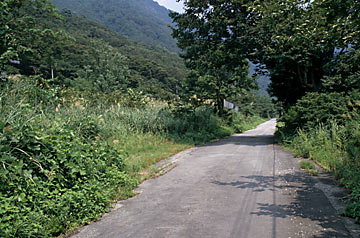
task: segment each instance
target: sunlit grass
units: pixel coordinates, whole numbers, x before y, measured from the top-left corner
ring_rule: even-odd
[[[159,135],[154,135],[149,133],[145,134],[140,133],[138,134],[133,133],[135,134],[130,134],[125,137],[113,137],[111,143],[115,148],[123,150],[127,152],[128,156],[126,160],[127,165],[130,173],[137,173],[144,169],[148,168],[151,165],[193,146],[192,144],[176,143]]]
[[[321,124],[314,128],[307,130],[298,130],[298,133],[294,137],[287,141],[287,148],[291,150],[298,156],[306,158],[310,158],[326,170],[334,174],[341,184],[347,188],[348,188],[352,198],[344,212],[345,215],[353,217],[358,221],[360,220],[360,147],[360,124],[358,120],[353,120],[344,125],[339,126],[336,121],[332,121],[325,125]],[[311,174],[316,175],[318,173],[311,161],[301,161],[301,167]]]

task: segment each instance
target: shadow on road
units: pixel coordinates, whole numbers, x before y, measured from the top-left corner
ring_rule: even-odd
[[[276,220],[276,218],[291,218],[296,221],[303,224],[310,220],[321,226],[322,228],[317,235],[307,236],[306,237],[318,238],[323,237],[349,237],[349,233],[343,224],[342,220],[333,208],[323,192],[314,187],[314,180],[308,175],[302,172],[298,172],[294,174],[286,174],[282,176],[242,176],[240,180],[231,182],[214,181],[211,183],[221,186],[231,186],[240,189],[251,189],[252,192],[259,193],[266,191],[272,191],[274,195],[274,203],[257,203],[257,207],[256,211],[253,211],[249,214],[259,216],[269,216]],[[276,204],[276,197],[280,194],[291,197],[289,204]]]

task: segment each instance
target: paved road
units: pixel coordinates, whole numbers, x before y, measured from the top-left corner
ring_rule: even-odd
[[[236,238],[299,237],[313,238],[324,237],[351,237],[343,222],[331,205],[324,193],[315,186],[320,179],[314,179],[299,170],[298,160],[294,159],[292,155],[273,143],[273,135],[276,122],[272,120],[248,132],[230,137],[215,143],[211,143],[194,149],[177,160],[177,167],[163,176],[145,182],[138,188],[143,192],[134,198],[118,203],[120,208],[104,216],[100,221],[82,228],[72,238],[96,237],[103,238],[117,238],[121,237],[142,238],[170,238],[187,237],[202,238],[210,237],[219,238],[232,237]]]

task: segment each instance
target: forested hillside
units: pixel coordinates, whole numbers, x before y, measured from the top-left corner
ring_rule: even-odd
[[[27,75],[42,74],[46,77],[56,77],[55,84],[70,86],[83,90],[93,90],[107,92],[132,88],[155,97],[168,99],[174,97],[180,89],[181,80],[185,74],[185,68],[183,62],[176,54],[157,48],[151,48],[114,33],[98,23],[89,20],[72,13],[68,10],[63,10],[57,18],[47,14],[38,14],[33,11],[33,20],[22,23],[24,28],[34,26],[36,20],[38,36],[36,37],[20,27],[16,30],[22,35],[21,42],[24,46],[33,49],[19,55],[20,65],[14,64],[6,70],[10,73],[19,73]]]
[[[258,92],[258,94],[263,95],[269,95],[267,90],[268,90],[269,85],[271,81],[269,75],[259,74],[258,75],[255,74],[257,74],[256,69],[256,65],[255,65],[252,63],[250,63],[249,70],[249,76],[257,75],[256,76],[258,77],[257,82],[259,87]]]
[[[168,26],[172,22],[168,15],[170,11],[151,0],[70,0],[51,0],[59,9],[69,9],[76,13],[103,24],[108,28],[118,33],[136,41],[151,46],[159,47],[167,49],[173,52],[178,52],[178,49],[175,42],[176,42],[171,36],[171,31]]]

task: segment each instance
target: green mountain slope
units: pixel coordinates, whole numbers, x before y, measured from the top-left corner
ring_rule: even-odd
[[[58,18],[43,12],[32,12],[34,20],[26,22],[26,26],[16,28],[19,33],[19,43],[25,48],[32,49],[19,54],[20,64],[9,66],[6,70],[9,74],[36,75],[41,75],[45,78],[54,78],[54,83],[68,87],[73,87],[83,90],[108,93],[119,90],[125,93],[127,89],[135,89],[156,98],[170,99],[175,97],[180,89],[180,82],[185,76],[185,67],[183,61],[176,53],[172,53],[165,49],[155,48],[135,42],[110,30],[98,23],[72,13],[70,10],[63,10]],[[27,33],[24,29],[28,29],[29,25],[37,25],[36,34]]]
[[[61,27],[77,38],[77,42],[83,42],[87,45],[89,40],[94,39],[99,39],[107,43],[129,59],[127,61],[130,72],[129,81],[131,81],[131,87],[152,95],[158,97],[164,98],[176,94],[180,87],[180,82],[185,76],[185,67],[182,59],[175,53],[170,53],[169,51],[156,48],[149,47],[122,36],[106,28],[105,26],[68,12],[62,12],[67,17],[53,26],[55,27]]]
[[[268,87],[269,87],[270,83],[271,82],[269,77],[265,75],[258,75],[258,77],[257,82],[260,88],[258,91],[259,96],[260,95],[264,95],[267,96],[269,95],[267,91]],[[256,65],[250,62],[249,69],[249,76],[251,76],[255,74],[256,72]]]
[[[171,51],[178,51],[175,40],[171,36],[171,31],[168,26],[172,21],[168,15],[170,11],[151,0],[51,0],[59,9],[68,9],[78,14],[83,15],[104,25],[108,28],[120,34],[147,45],[165,48]]]

